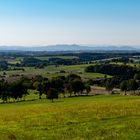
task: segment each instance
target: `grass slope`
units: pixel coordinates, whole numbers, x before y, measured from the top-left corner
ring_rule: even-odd
[[[82,97],[72,98],[60,99],[54,103],[52,103],[45,99],[33,101],[16,103],[8,104],[0,104],[0,139],[5,140],[9,139],[16,140],[14,139],[27,140],[91,140],[95,139],[100,140],[106,139],[105,140],[139,140],[140,138],[140,97],[126,96],[94,96],[90,97]]]

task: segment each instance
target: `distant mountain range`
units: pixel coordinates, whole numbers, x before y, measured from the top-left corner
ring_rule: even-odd
[[[67,45],[64,44],[60,45],[56,45],[44,46],[32,47],[28,46],[30,47],[25,46],[27,47],[21,46],[0,46],[0,51],[46,51],[50,52],[51,50],[51,52],[56,51],[54,52],[60,51],[58,52],[63,51],[140,51],[140,47],[136,46],[130,47],[132,46],[94,46],[96,45],[92,46],[85,46],[73,44],[74,45]]]

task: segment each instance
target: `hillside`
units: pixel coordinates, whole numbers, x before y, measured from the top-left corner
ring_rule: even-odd
[[[33,101],[22,102],[10,104],[1,104],[0,109],[0,122],[2,125],[0,128],[1,139],[6,140],[13,140],[17,139],[24,140],[48,140],[52,139],[59,140],[81,140],[81,139],[85,140],[99,139],[99,140],[104,139],[108,140],[110,139],[115,140],[113,139],[123,140],[127,139],[128,140],[136,140],[140,139],[140,135],[139,131],[140,125],[140,108],[139,110],[140,102],[140,98],[136,96],[94,96],[90,97],[82,97],[61,99],[52,103],[45,99]]]

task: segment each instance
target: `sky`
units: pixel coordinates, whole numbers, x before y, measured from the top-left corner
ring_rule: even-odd
[[[0,45],[14,45],[31,46],[61,44],[69,44],[108,45],[140,45],[140,0],[0,0]]]

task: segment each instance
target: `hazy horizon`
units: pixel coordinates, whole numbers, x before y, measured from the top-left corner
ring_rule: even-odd
[[[1,18],[0,27],[0,46],[43,46],[61,44],[68,44],[93,45],[106,45],[110,46],[114,45],[121,46],[125,45],[132,46],[140,46],[140,40],[139,38],[140,34],[140,0],[119,0],[115,1],[109,0],[66,0],[30,0],[0,0],[0,20]]]

